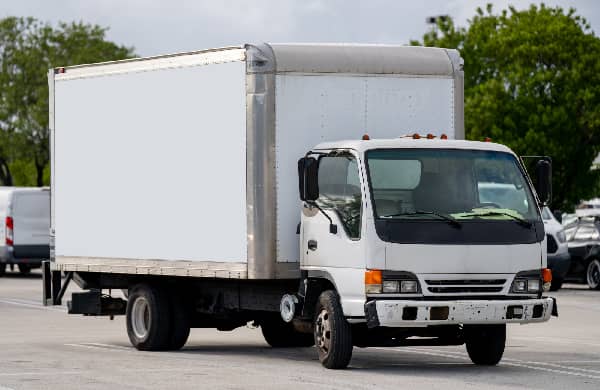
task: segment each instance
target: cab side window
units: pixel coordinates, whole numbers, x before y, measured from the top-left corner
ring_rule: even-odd
[[[357,163],[354,157],[350,155],[345,155],[341,156],[328,156],[322,157],[319,161],[319,172],[318,176],[319,192],[318,205],[324,209],[334,210],[338,215],[342,222],[345,230],[349,237],[353,239],[359,239],[360,235],[362,210],[361,205],[361,193],[359,176]]]

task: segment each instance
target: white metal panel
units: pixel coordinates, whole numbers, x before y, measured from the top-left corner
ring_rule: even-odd
[[[13,194],[13,200],[12,215],[14,223],[14,245],[48,245],[49,241],[50,225],[50,191],[15,191]]]
[[[296,226],[300,219],[300,205],[297,181],[297,160],[319,143],[347,139],[359,140],[366,132],[373,138],[393,138],[415,132],[440,134],[445,133],[452,139],[454,132],[453,78],[439,78],[362,75],[287,74],[276,76],[277,223],[277,257],[280,262],[299,261],[298,236],[294,234]]]
[[[443,75],[452,77],[455,71],[450,52],[458,54],[455,50],[439,48],[397,45],[365,44],[321,43],[301,44],[269,44],[273,51],[276,59],[276,72],[334,73],[377,74],[428,75]]]
[[[397,244],[385,243],[386,249],[385,269],[392,270],[409,270],[421,278],[428,274],[514,274],[521,271],[541,268],[540,243],[512,245],[453,245]]]
[[[233,262],[246,262],[245,65],[243,61],[222,64],[159,70],[71,80],[55,80],[54,183],[56,247],[56,257],[65,256]]]
[[[245,60],[245,50],[241,48],[233,48],[224,48],[177,54],[143,58],[136,58],[95,64],[79,65],[67,67],[65,73],[58,73],[54,76],[56,80],[63,80],[121,74],[137,72],[153,71],[161,69],[173,69],[185,67],[240,61]]]

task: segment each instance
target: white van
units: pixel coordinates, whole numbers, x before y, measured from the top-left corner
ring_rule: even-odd
[[[566,277],[571,265],[571,257],[569,253],[568,245],[564,227],[556,219],[548,207],[543,207],[541,213],[544,224],[544,228],[546,233],[547,251],[547,265],[552,271],[553,279],[552,279],[550,291],[556,291],[560,289],[564,280]]]
[[[49,258],[50,197],[50,192],[48,188],[0,187],[0,276],[4,274],[7,265],[11,266],[18,265],[19,271],[24,274],[30,273],[31,269],[40,267],[42,260]]]

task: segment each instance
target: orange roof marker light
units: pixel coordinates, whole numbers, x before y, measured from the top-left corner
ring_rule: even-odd
[[[413,139],[420,139],[421,137],[418,133],[414,133],[412,136]]]
[[[449,137],[445,134],[441,134],[440,139],[445,140],[449,139],[447,138]]]
[[[368,134],[364,134],[362,137],[362,140],[370,140],[370,136]]]
[[[433,134],[429,133],[428,133],[426,137],[428,139],[434,139],[435,137]]]
[[[485,137],[484,142],[492,142],[492,139],[489,137]]]

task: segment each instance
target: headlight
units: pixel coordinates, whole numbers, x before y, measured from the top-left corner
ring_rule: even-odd
[[[556,235],[557,239],[560,243],[562,243],[566,241],[566,235],[564,230],[560,230]]]
[[[516,292],[526,292],[527,288],[527,281],[525,280],[515,280],[515,282],[513,284],[513,291]]]
[[[398,272],[390,276],[391,275],[384,276],[382,270],[366,270],[365,275],[365,290],[366,294],[399,294],[417,294],[420,290],[418,280],[412,275],[406,272]],[[388,278],[391,280],[383,280]],[[416,279],[411,279],[412,276]]]
[[[540,290],[541,283],[540,279],[515,279],[512,285],[512,291],[516,293],[538,293]]]
[[[401,281],[401,285],[400,292],[403,293],[417,293],[418,291],[418,284],[416,280],[403,280]]]
[[[534,292],[536,293],[540,291],[540,280],[538,279],[532,279],[527,281],[527,288],[529,292]]]
[[[383,293],[398,293],[399,289],[399,282],[397,281],[383,281]]]

